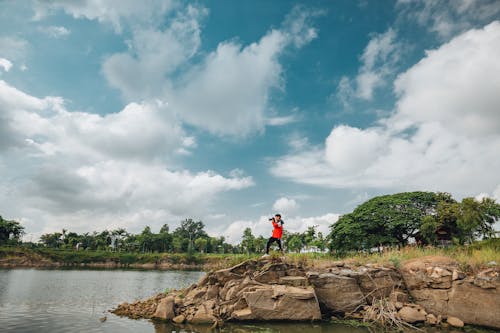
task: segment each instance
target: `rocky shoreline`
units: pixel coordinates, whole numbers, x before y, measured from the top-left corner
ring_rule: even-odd
[[[333,262],[320,268],[288,262],[280,258],[248,260],[230,268],[209,272],[197,283],[185,289],[172,291],[167,294],[159,294],[145,300],[121,304],[111,312],[117,315],[133,318],[148,318],[171,321],[177,324],[205,324],[217,326],[229,321],[314,321],[335,318],[351,318],[378,323],[387,326],[406,327],[421,323],[428,325],[462,327],[465,323],[500,329],[500,268],[496,267],[483,270],[475,274],[465,274],[457,263],[446,257],[425,257],[404,262],[399,268],[375,265],[352,266],[343,262]]]

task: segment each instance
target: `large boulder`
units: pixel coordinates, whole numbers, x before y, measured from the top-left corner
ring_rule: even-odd
[[[164,320],[169,320],[175,317],[174,309],[174,297],[168,296],[167,296],[160,301],[152,318],[156,318]]]
[[[334,312],[350,312],[357,308],[358,306],[366,303],[364,295],[361,290],[356,279],[350,277],[338,275],[331,273],[315,274],[313,271],[308,274],[309,283],[313,286],[319,301],[327,310]]]
[[[453,316],[458,317],[466,323],[500,328],[500,279],[490,282],[495,288],[488,287],[484,288],[475,285],[473,278],[468,280],[458,281],[454,283],[448,294],[449,299],[448,304],[447,314]]]
[[[296,321],[317,320],[321,319],[321,314],[317,298],[312,288],[301,288],[279,285],[254,287],[250,290],[243,293],[243,297],[248,307],[233,312],[231,319],[240,320],[289,320]]]

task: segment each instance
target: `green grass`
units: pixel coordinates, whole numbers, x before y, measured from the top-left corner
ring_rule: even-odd
[[[100,251],[80,251],[59,249],[12,247],[0,247],[0,259],[4,259],[24,257],[34,261],[38,260],[47,259],[66,265],[82,265],[94,263],[116,263],[125,267],[138,264],[162,264],[204,266],[210,269],[226,268],[237,264],[249,259],[258,259],[262,254],[221,254],[157,253],[131,253]],[[404,262],[411,259],[427,256],[446,256],[455,260],[466,270],[474,270],[486,267],[493,262],[500,265],[500,238],[477,242],[467,246],[454,246],[446,248],[424,247],[409,247],[389,250],[382,253],[356,253],[346,257],[337,257],[323,253],[307,253],[303,254],[289,253],[285,255],[287,262],[306,267],[321,267],[330,264],[334,261],[341,260],[352,265],[361,265],[369,263],[392,265],[397,268]],[[271,258],[280,257],[280,253],[272,253]]]

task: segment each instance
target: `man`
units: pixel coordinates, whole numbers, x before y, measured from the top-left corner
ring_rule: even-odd
[[[273,242],[277,242],[280,252],[283,253],[282,245],[281,240],[283,231],[283,227],[284,221],[280,219],[282,218],[280,214],[275,214],[274,218],[269,219],[272,223],[273,227],[273,231],[272,235],[269,239],[266,246],[266,253],[262,256],[264,257],[268,257],[269,255],[269,251],[270,247]]]

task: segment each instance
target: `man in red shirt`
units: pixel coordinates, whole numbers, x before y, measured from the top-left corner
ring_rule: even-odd
[[[262,256],[265,257],[269,256],[269,251],[270,247],[273,242],[277,242],[280,251],[283,253],[281,240],[283,231],[283,227],[284,221],[280,219],[282,218],[280,214],[275,214],[275,216],[269,220],[272,222],[273,227],[273,231],[272,235],[269,239],[266,246],[266,252],[267,253]]]

